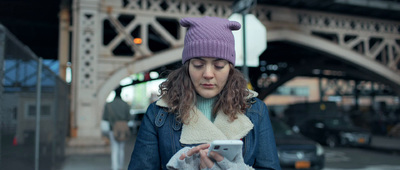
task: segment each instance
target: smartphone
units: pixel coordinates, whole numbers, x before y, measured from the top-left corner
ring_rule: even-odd
[[[240,140],[216,140],[212,142],[211,142],[207,156],[211,156],[209,155],[211,151],[214,151],[218,153],[230,161],[231,161],[235,158],[237,154],[239,154],[241,149],[242,149],[243,142]]]

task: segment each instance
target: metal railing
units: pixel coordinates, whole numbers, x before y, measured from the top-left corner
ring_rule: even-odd
[[[50,69],[44,65],[42,67],[42,59],[37,57],[31,50],[22,43],[0,23],[0,79],[2,83],[0,83],[0,166],[2,170],[21,169],[39,169],[43,170],[52,169],[57,169],[58,164],[64,159],[65,143],[67,134],[69,118],[69,85]]]

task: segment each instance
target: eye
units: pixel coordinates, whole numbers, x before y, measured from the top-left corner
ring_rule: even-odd
[[[219,61],[214,64],[215,68],[219,69],[223,69],[227,64],[227,63],[223,61]]]
[[[214,66],[218,69],[223,69],[224,67],[225,66],[216,65]]]
[[[203,64],[193,64],[193,67],[198,68],[204,67],[203,66]]]
[[[204,66],[204,63],[202,61],[194,59],[191,63],[194,68],[200,68]]]

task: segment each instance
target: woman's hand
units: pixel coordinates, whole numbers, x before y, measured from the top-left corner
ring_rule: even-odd
[[[214,166],[214,161],[213,161],[207,156],[208,150],[208,149],[204,150],[201,150],[200,153],[200,169],[211,168]],[[214,159],[217,162],[221,162],[225,158],[218,153],[213,151],[210,152],[210,157]]]
[[[215,170],[228,169],[236,169],[251,170],[255,170],[251,167],[246,165],[244,162],[241,150],[238,154],[231,162],[218,153],[214,151],[210,152],[210,156],[206,156],[209,149],[210,144],[203,144],[192,148],[187,147],[183,148],[176,153],[170,160],[167,165],[167,169],[191,169],[195,168]]]
[[[195,154],[198,153],[200,153],[201,150],[205,150],[209,148],[210,144],[201,144],[203,145],[199,145],[191,149],[185,153],[184,153],[178,158],[181,160],[185,159],[185,157],[190,157]]]
[[[210,159],[207,155],[210,144],[201,144],[203,145],[199,145],[191,149],[185,153],[181,154],[182,155],[178,158],[183,161],[186,157],[190,157],[198,153],[199,153],[200,157],[200,168],[203,169],[208,168],[212,168],[214,165],[214,161]],[[210,153],[210,157],[214,159],[215,161],[219,162],[223,160],[225,158],[218,153],[213,151]]]

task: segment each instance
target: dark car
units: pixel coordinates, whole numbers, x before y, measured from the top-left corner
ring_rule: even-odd
[[[309,139],[300,134],[295,132],[286,124],[282,121],[278,119],[271,119],[271,121],[274,132],[278,154],[280,162],[282,169],[314,169],[318,170],[323,168],[325,160],[324,151],[321,145],[316,142]]]
[[[371,142],[371,133],[367,130],[354,126],[351,121],[350,121],[344,117],[324,117],[320,118],[312,118],[305,121],[299,126],[301,133],[306,136],[314,140],[326,145],[330,147],[334,147],[339,145],[358,146],[369,146]]]

